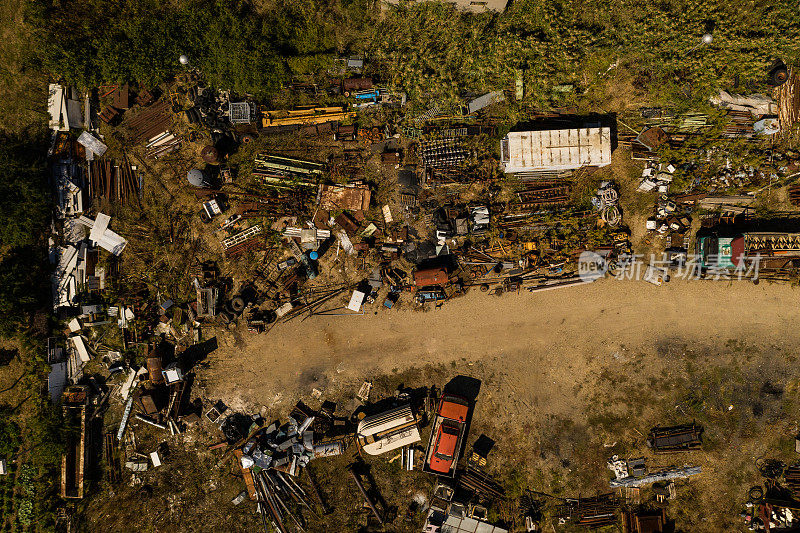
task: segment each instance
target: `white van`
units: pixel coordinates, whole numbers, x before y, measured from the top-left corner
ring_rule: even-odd
[[[421,441],[416,419],[409,404],[365,418],[359,424],[357,430],[358,443],[365,452],[371,455],[378,455]]]

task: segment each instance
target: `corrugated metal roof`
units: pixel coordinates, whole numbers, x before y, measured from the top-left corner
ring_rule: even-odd
[[[495,91],[483,95],[472,100],[467,105],[469,114],[473,114],[482,109],[495,103],[504,101],[505,99],[504,95],[502,91]]]
[[[51,365],[51,371],[48,376],[48,389],[51,399],[51,403],[56,403],[63,393],[67,380],[67,366],[66,362],[60,362]]]
[[[583,166],[604,166],[609,164],[611,159],[611,133],[609,127],[596,127],[594,128],[583,128],[518,132],[510,132],[502,141],[502,157],[506,173],[528,172],[538,170],[563,170],[579,168]]]

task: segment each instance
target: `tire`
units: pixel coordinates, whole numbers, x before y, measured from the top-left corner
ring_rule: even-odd
[[[755,486],[750,488],[748,494],[749,499],[751,502],[755,502],[759,501],[763,498],[764,494],[764,489],[760,486]]]
[[[788,69],[785,67],[779,67],[770,72],[770,84],[777,87],[781,85],[787,81],[789,76]]]
[[[241,140],[242,144],[249,144],[253,142],[254,138],[251,134],[246,134],[241,136]]]
[[[233,319],[233,318],[230,313],[226,312],[228,311],[223,310],[218,313],[221,322],[226,325],[231,323]]]
[[[243,297],[237,296],[230,299],[229,306],[232,311],[237,314],[242,312],[245,307],[245,303]]]

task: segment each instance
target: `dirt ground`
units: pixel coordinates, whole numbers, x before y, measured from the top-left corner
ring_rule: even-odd
[[[209,357],[210,369],[199,377],[207,383],[208,394],[241,406],[273,406],[275,396],[295,389],[309,395],[312,387],[346,386],[376,374],[395,372],[426,364],[452,364],[458,372],[467,364],[480,361],[491,368],[520,376],[516,385],[521,397],[554,412],[569,413],[580,410],[581,400],[563,391],[627,357],[647,353],[664,344],[676,343],[712,345],[734,340],[757,344],[784,346],[789,352],[793,338],[800,336],[790,325],[800,317],[796,304],[797,291],[785,286],[744,282],[674,281],[659,288],[645,283],[609,279],[573,288],[535,293],[506,294],[499,298],[472,291],[437,310],[424,312],[408,309],[375,313],[378,303],[366,308],[366,315],[299,319],[277,326],[266,336],[248,336],[245,347],[232,334],[222,333],[219,349]]]
[[[436,310],[379,310],[374,303],[364,315],[299,319],[277,326],[267,335],[218,332],[219,349],[208,357],[208,367],[197,374],[198,393],[249,413],[287,412],[298,398],[316,406],[310,392],[317,387],[327,398],[352,398],[363,379],[373,379],[389,395],[393,386],[441,385],[458,374],[482,380],[469,445],[482,431],[498,442],[490,458],[490,469],[505,480],[511,494],[526,488],[566,497],[607,492],[611,475],[604,463],[615,452],[623,457],[648,456],[650,468],[689,464],[702,465],[705,474],[679,484],[678,500],[667,511],[683,531],[736,531],[744,527],[739,517],[748,487],[760,481],[755,461],[763,456],[793,460],[793,437],[798,429],[798,380],[791,374],[798,340],[796,290],[781,284],[675,280],[659,288],[643,282],[608,280],[555,291],[490,296],[474,290]],[[706,427],[704,451],[665,457],[648,455],[643,439],[652,425],[688,422],[694,419]]]

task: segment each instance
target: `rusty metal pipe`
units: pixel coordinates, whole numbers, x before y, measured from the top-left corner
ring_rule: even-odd
[[[360,479],[351,466],[348,470],[367,504],[381,525],[384,525],[384,521],[382,516],[378,511],[374,503],[367,493]]]

